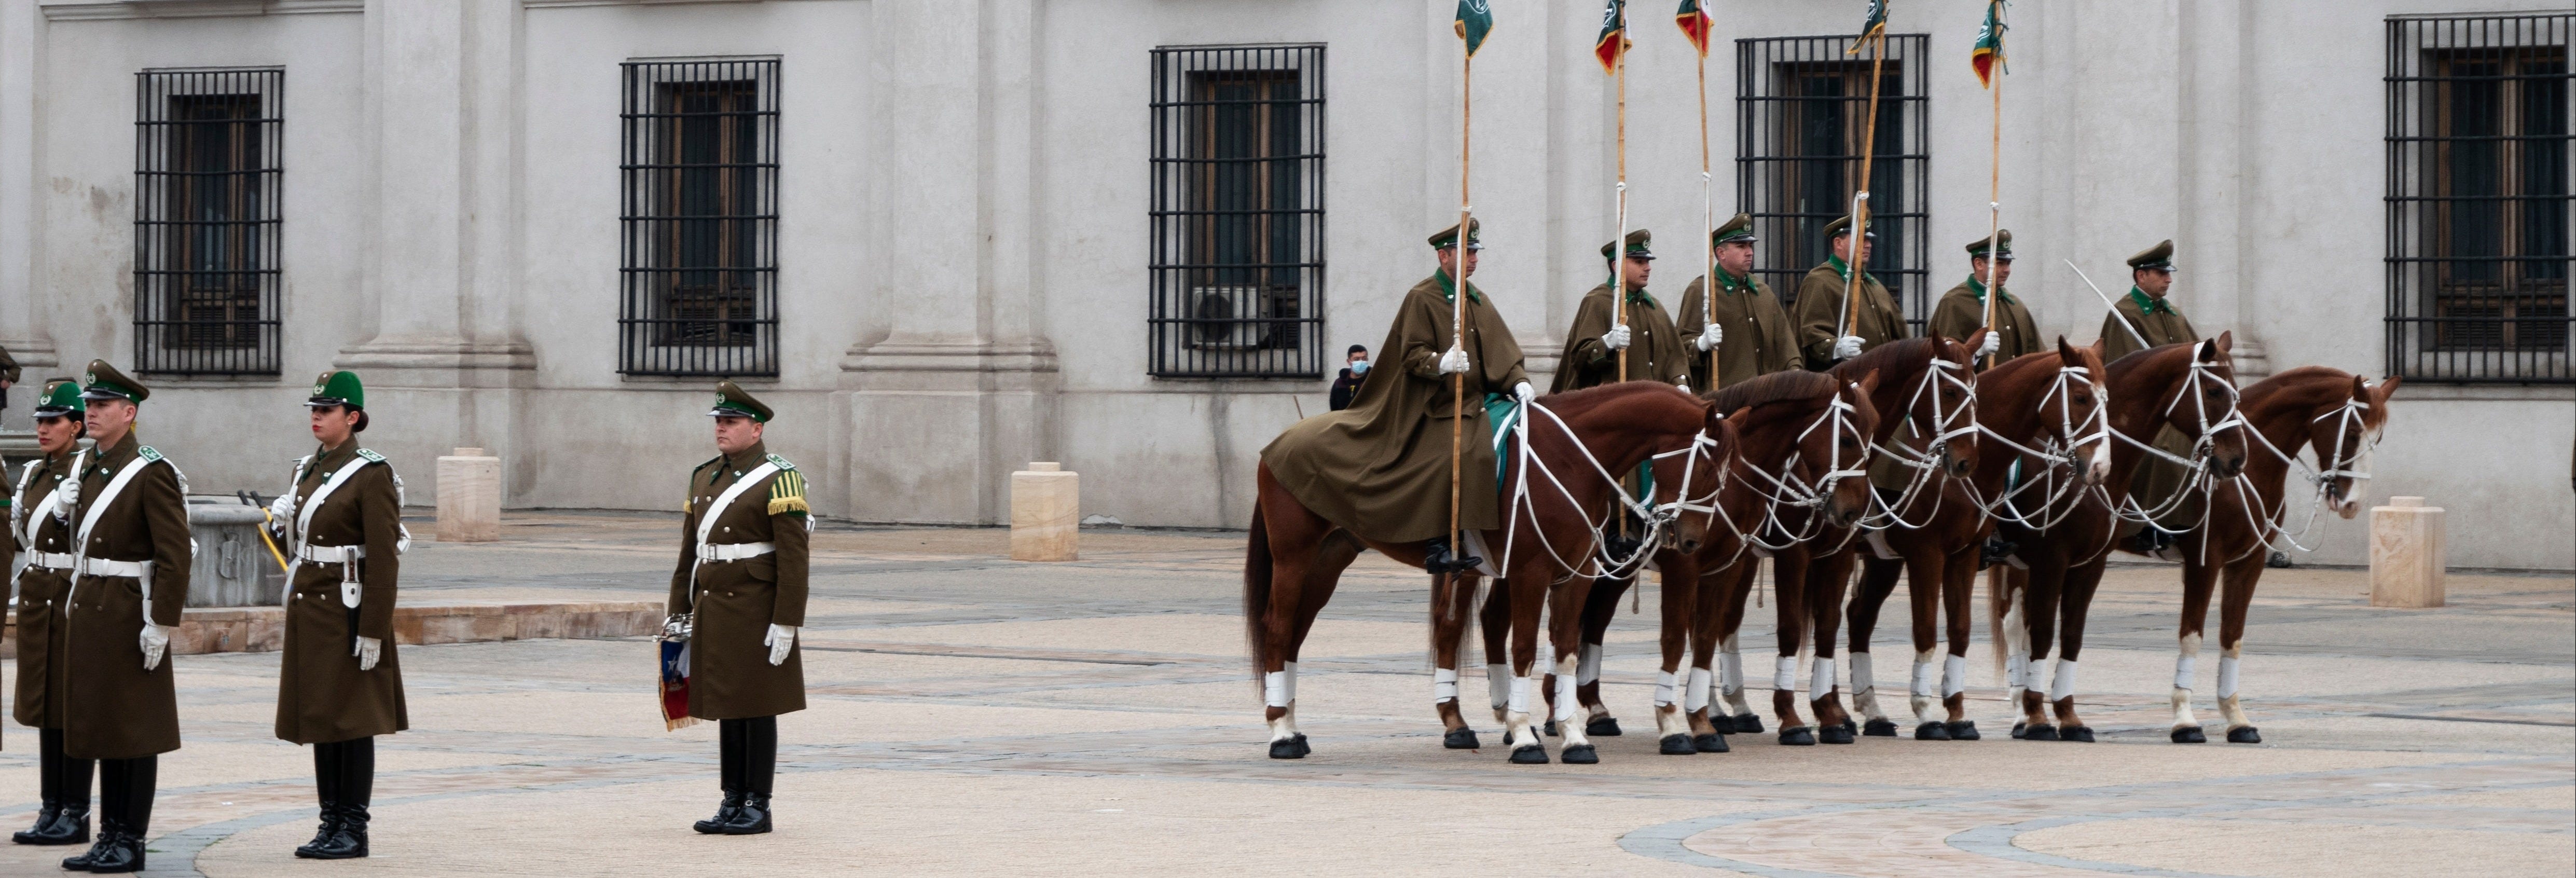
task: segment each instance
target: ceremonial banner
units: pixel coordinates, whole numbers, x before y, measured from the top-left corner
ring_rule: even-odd
[[[1454,28],[1464,42],[1467,55],[1471,57],[1481,46],[1492,28],[1492,15],[1490,9],[1490,0],[1459,0],[1455,13]]]
[[[1990,0],[1987,11],[1973,45],[1972,64],[1982,86],[1992,86],[1991,76],[1996,67],[2005,62],[2004,43],[2004,32],[2006,28],[2003,18],[2004,0]]]
[[[1886,27],[1887,7],[1888,0],[1869,0],[1864,23],[1860,35],[1845,54],[1856,54],[1874,39],[1882,35]]]
[[[1608,0],[1603,16],[1602,28],[1596,41],[1595,52],[1596,58],[1606,73],[1616,73],[1625,49],[1625,27],[1624,0]]]
[[[1710,36],[1713,26],[1713,21],[1706,11],[1702,0],[1681,0],[1676,16],[1676,24],[1703,57],[1708,54]]]
[[[658,641],[660,660],[659,696],[667,731],[695,725],[700,720],[689,715],[689,643],[687,639],[667,640]]]

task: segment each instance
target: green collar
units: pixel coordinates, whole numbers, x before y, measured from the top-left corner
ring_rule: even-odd
[[[1842,279],[1848,281],[1851,276],[1851,271],[1849,266],[1841,257],[1829,255],[1827,263]],[[1873,280],[1873,278],[1865,270],[1861,274],[1864,281]]]
[[[1454,303],[1456,299],[1455,285],[1444,269],[1439,269],[1434,271],[1444,297],[1444,301]],[[1479,290],[1470,282],[1467,286],[1469,301],[1479,304],[1484,304]]]
[[[2133,286],[2129,293],[2129,299],[2138,306],[2142,313],[2151,315],[2159,313],[2170,314],[2176,313],[2172,307],[2161,297],[2150,297],[2137,287]]]
[[[1643,289],[1636,289],[1627,291],[1627,303],[1631,305],[1642,305],[1652,307],[1661,307],[1654,298]]]
[[[1714,271],[1720,289],[1730,294],[1741,293],[1749,293],[1753,290],[1749,279],[1739,279],[1720,267]]]
[[[1967,280],[1967,284],[1978,302],[1982,304],[1985,300],[1986,287],[1976,275],[1972,274]],[[2004,290],[2001,294],[2002,301],[2007,303],[2018,304],[2017,300],[2009,294],[2009,290]]]

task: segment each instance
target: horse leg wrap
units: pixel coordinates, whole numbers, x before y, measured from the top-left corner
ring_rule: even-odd
[[[1875,691],[1871,652],[1855,652],[1851,656],[1855,706],[1865,718],[1880,719],[1885,716],[1878,706]]]
[[[2071,697],[2074,690],[2077,662],[2062,658],[2057,660],[2055,673],[2049,688],[2049,699],[2052,703]]]
[[[1435,704],[1453,702],[1459,700],[1458,675],[1457,669],[1445,668],[1435,668],[1434,673],[1433,688]]]
[[[1713,676],[1708,668],[1695,667],[1689,670],[1688,681],[1683,691],[1683,704],[1686,711],[1696,712],[1708,707],[1711,702],[1711,691]]]
[[[2016,652],[2007,657],[2005,669],[2007,687],[2015,689],[2027,688],[2028,683],[2027,674],[2029,656],[2025,653]]]
[[[1928,720],[1931,712],[1938,703],[1935,694],[1937,682],[1932,659],[1933,654],[1929,651],[1918,652],[1913,664],[1909,690],[1910,706],[1918,720]]]
[[[1945,658],[1941,694],[1944,699],[1964,692],[1967,672],[1967,661],[1964,656],[1952,655]]]
[[[2231,699],[2236,697],[2238,691],[2239,673],[2239,658],[2232,655],[2223,655],[2220,659],[2216,693],[2220,699]]]
[[[2177,657],[2174,684],[2175,689],[2192,689],[2195,682],[2196,656],[2187,652]]]
[[[1578,733],[1571,725],[1578,712],[1579,704],[1575,692],[1576,685],[1575,668],[1566,666],[1575,663],[1570,660],[1559,663],[1556,673],[1551,718],[1560,725],[1560,729],[1571,743]]]
[[[1676,702],[1680,685],[1677,680],[1677,675],[1671,671],[1659,671],[1653,697],[1653,704],[1659,709],[1672,705]]]
[[[1837,665],[1831,657],[1819,656],[1812,661],[1809,696],[1810,700],[1821,700],[1833,692],[1836,684]]]
[[[1736,651],[1729,649],[1718,654],[1718,686],[1722,695],[1733,696],[1741,692],[1744,686],[1743,665],[1742,656]]]
[[[1288,705],[1290,700],[1287,672],[1283,671],[1274,671],[1263,674],[1265,707],[1285,709]]]
[[[1534,677],[1511,677],[1509,684],[1510,688],[1506,708],[1512,714],[1527,714],[1532,689],[1534,685]]]
[[[1512,679],[1508,665],[1500,664],[1487,664],[1485,668],[1491,702],[1493,707],[1498,710],[1505,708],[1511,691]]]
[[[1797,657],[1793,655],[1785,655],[1777,657],[1774,680],[1774,689],[1781,691],[1792,691],[1796,688]]]
[[[1599,680],[1604,648],[1602,644],[1587,643],[1580,645],[1578,653],[1579,659],[1575,676],[1578,685],[1591,685]]]
[[[1290,708],[1293,713],[1293,707],[1296,700],[1298,668],[1296,662],[1287,662],[1283,665],[1285,676],[1285,684],[1286,702],[1283,706]]]

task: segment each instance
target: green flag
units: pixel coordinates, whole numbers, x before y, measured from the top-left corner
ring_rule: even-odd
[[[1972,64],[1982,86],[1991,86],[1991,78],[1996,67],[2005,62],[2004,35],[2006,28],[2003,18],[2004,0],[1990,0],[1987,12],[1973,45]]]
[[[1454,28],[1464,42],[1467,55],[1471,57],[1481,46],[1492,28],[1492,15],[1490,9],[1490,0],[1459,0],[1455,15]]]
[[[1856,54],[1873,39],[1879,37],[1885,31],[1887,14],[1887,0],[1869,0],[1864,23],[1859,37],[1845,54]]]

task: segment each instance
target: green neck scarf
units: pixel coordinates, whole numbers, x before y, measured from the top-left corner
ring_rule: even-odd
[[[1749,293],[1752,289],[1749,279],[1738,278],[1719,267],[1715,272],[1720,289],[1730,294]]]
[[[1842,278],[1847,281],[1851,278],[1852,271],[1849,265],[1839,256],[1829,256],[1827,264]],[[1864,282],[1875,280],[1868,272],[1864,271],[1860,273]]]
[[[2152,297],[2144,293],[2140,288],[2133,286],[2129,293],[2130,300],[2138,306],[2142,313],[2150,315],[2161,313],[2166,314],[2177,313],[2162,297]]]
[[[1642,305],[1650,307],[1661,307],[1654,298],[1643,289],[1627,290],[1627,303],[1631,305]]]
[[[1456,291],[1454,282],[1443,268],[1435,271],[1435,276],[1439,282],[1445,301],[1453,303],[1456,301]],[[1479,290],[1470,283],[1467,286],[1469,301],[1479,304],[1484,304]]]
[[[1978,276],[1971,274],[1967,280],[1967,284],[1978,301],[1982,304],[1985,300],[1987,289]],[[2006,303],[2018,304],[2017,300],[2006,290],[2000,293],[2001,300]]]

